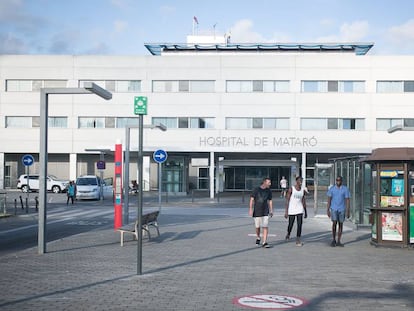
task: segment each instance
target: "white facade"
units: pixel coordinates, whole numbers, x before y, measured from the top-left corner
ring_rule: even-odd
[[[106,101],[94,95],[51,95],[49,99],[49,117],[62,117],[67,119],[66,128],[49,127],[50,172],[64,168],[63,177],[73,179],[82,174],[90,173],[87,162],[79,164],[89,153],[85,149],[114,149],[115,141],[125,138],[125,128],[115,128],[119,118],[135,118],[133,107],[135,96],[148,96],[148,115],[144,116],[144,124],[149,124],[161,118],[188,118],[189,124],[198,118],[208,120],[212,125],[207,128],[202,124],[200,128],[169,126],[166,132],[146,129],[144,133],[144,149],[148,156],[156,149],[165,149],[171,155],[184,155],[188,160],[185,165],[190,165],[191,158],[207,158],[210,165],[213,157],[216,167],[218,158],[244,160],[270,160],[289,161],[295,156],[304,176],[304,170],[320,159],[349,154],[371,153],[372,149],[383,147],[414,147],[413,134],[408,132],[389,133],[377,124],[395,123],[414,120],[414,92],[410,89],[414,76],[414,56],[374,56],[340,52],[280,52],[276,51],[222,52],[177,51],[159,56],[64,56],[6,55],[0,56],[0,175],[0,188],[14,186],[14,180],[8,185],[6,174],[12,179],[24,170],[19,160],[23,154],[37,154],[39,150],[39,130],[35,120],[40,114],[40,91],[25,90],[24,84],[43,81],[63,80],[66,87],[79,87],[83,81],[139,81],[139,91],[113,91],[113,100]],[[282,82],[282,91],[260,91],[260,84],[267,81]],[[81,120],[93,117],[105,123],[104,127],[80,127]],[[330,91],[320,88],[313,92],[304,91],[304,83],[315,87],[315,80],[332,87]],[[151,177],[156,167],[147,161],[146,175],[149,188],[153,188]],[[351,82],[358,83],[358,89],[350,92],[339,89],[341,84]],[[282,122],[282,127],[254,128],[275,118],[275,124]],[[131,129],[131,151],[137,151],[137,132]],[[21,125],[15,117],[33,117],[32,124]],[[228,128],[239,122],[246,124],[244,128]],[[249,90],[250,83],[259,85],[259,90]],[[240,92],[228,89],[242,84]],[[183,172],[191,177],[192,167]],[[199,87],[198,81],[209,81]],[[179,81],[187,81],[182,89]],[[242,120],[232,120],[228,118],[246,118]],[[379,83],[386,84],[380,91]],[[155,90],[156,82],[162,87]],[[112,170],[104,175],[113,175]],[[213,185],[212,176],[208,184]]]

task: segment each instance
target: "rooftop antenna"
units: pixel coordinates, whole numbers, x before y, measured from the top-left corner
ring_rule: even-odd
[[[199,24],[198,20],[196,16],[193,16],[192,28],[192,32],[194,36],[195,34],[195,33],[196,27],[198,31],[198,24]]]
[[[214,41],[216,38],[216,30],[215,32],[216,28],[217,22],[213,25],[213,29]]]

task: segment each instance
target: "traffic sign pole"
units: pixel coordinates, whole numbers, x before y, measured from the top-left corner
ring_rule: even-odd
[[[29,201],[30,186],[29,179],[29,167],[34,163],[34,159],[32,155],[28,154],[27,154],[22,157],[22,162],[26,169],[27,187],[27,201]],[[26,207],[27,209],[27,206]]]
[[[158,171],[159,173],[158,179],[159,197],[159,209],[161,212],[161,207],[162,187],[162,163],[163,163],[167,160],[168,156],[167,152],[165,150],[159,149],[155,151],[154,150],[153,157],[154,161],[158,163],[159,165]]]
[[[161,210],[162,194],[162,163],[160,163],[158,164],[159,168],[158,184],[159,192],[158,198],[159,204],[159,210],[161,214]]]
[[[137,274],[142,276],[142,232],[141,227],[142,219],[143,197],[143,138],[143,116],[141,113],[139,116],[139,138],[138,147],[139,145],[138,152],[138,176],[139,184],[138,199],[137,216],[139,232],[137,239]]]

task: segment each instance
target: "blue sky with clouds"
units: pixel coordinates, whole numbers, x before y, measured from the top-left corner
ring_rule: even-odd
[[[149,55],[143,43],[182,43],[186,41],[186,36],[192,33],[193,16],[197,16],[199,33],[215,31],[217,35],[231,32],[232,43],[309,42],[372,42],[376,43],[370,54],[414,54],[414,1],[408,0],[235,0],[110,0],[0,0],[0,54],[88,54]]]

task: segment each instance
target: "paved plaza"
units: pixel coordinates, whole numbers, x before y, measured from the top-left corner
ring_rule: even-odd
[[[303,227],[303,247],[297,247],[294,240],[284,241],[288,221],[283,218],[282,201],[278,197],[275,201],[276,212],[270,223],[269,250],[255,246],[253,221],[247,214],[247,200],[223,200],[219,203],[207,199],[194,201],[188,200],[177,200],[162,207],[159,220],[161,235],[150,240],[143,238],[143,275],[137,275],[137,242],[128,237],[124,246],[120,247],[120,234],[110,226],[87,231],[47,243],[47,254],[38,255],[36,247],[16,251],[0,256],[0,310],[9,310],[235,310],[414,310],[414,254],[412,250],[397,248],[375,248],[369,244],[370,232],[366,230],[355,230],[349,222],[346,226],[343,240],[345,248],[331,247],[330,220],[321,214],[314,217],[310,201],[309,218],[305,219]],[[32,214],[0,219],[0,230],[24,217],[34,217]],[[145,209],[157,208],[155,203],[146,204]],[[102,207],[110,210],[110,205]]]

